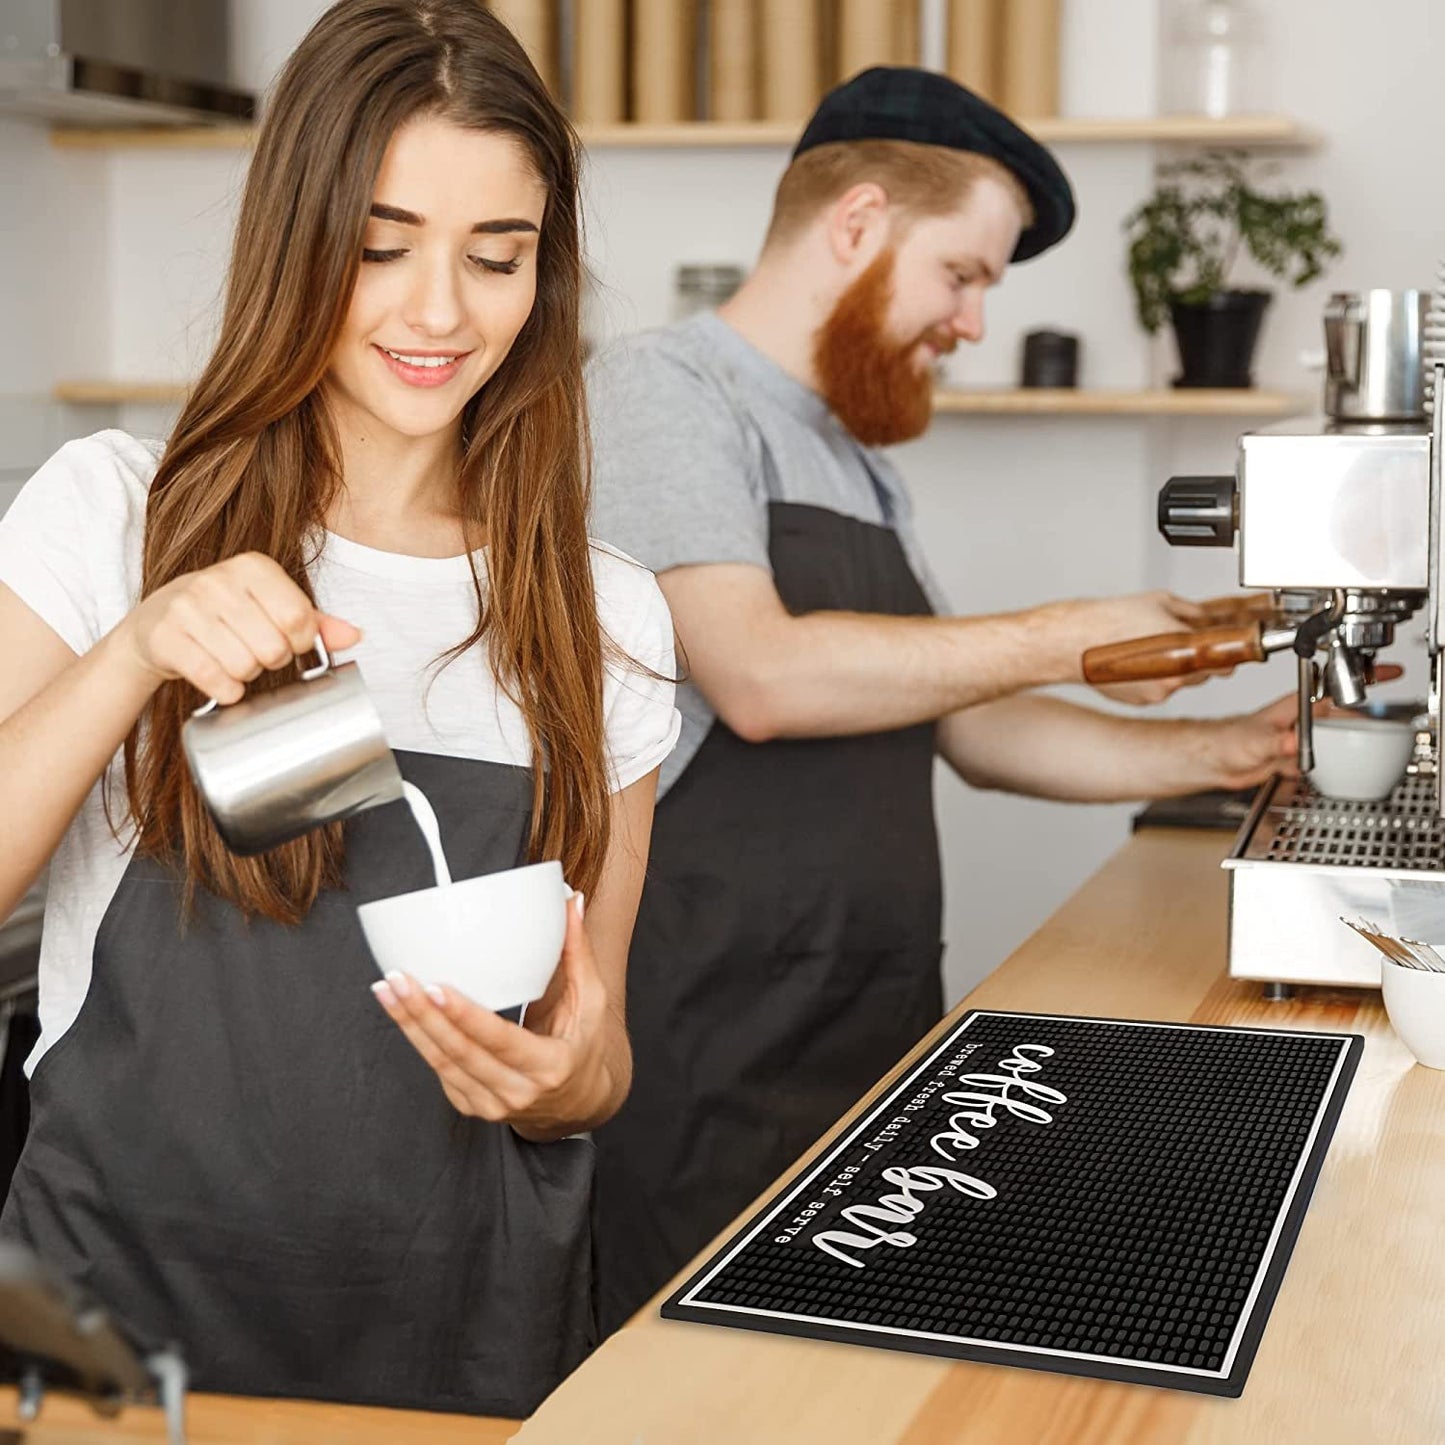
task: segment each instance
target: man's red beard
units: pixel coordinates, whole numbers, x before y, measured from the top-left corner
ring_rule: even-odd
[[[919,369],[915,354],[921,340],[930,339],[943,350],[952,350],[953,336],[919,337],[901,345],[887,334],[886,319],[893,288],[894,255],[891,249],[881,254],[841,297],[815,336],[813,362],[821,393],[838,420],[865,446],[883,446],[909,440],[922,434],[931,420],[934,379],[931,366]]]

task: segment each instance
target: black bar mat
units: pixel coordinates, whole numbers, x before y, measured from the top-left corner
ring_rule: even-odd
[[[1236,833],[1248,817],[1258,790],[1252,787],[1240,790],[1208,790],[1192,794],[1154,800],[1133,815],[1131,822],[1132,831],[1150,827],[1173,827],[1202,828]]]
[[[662,1307],[666,1317],[1234,1396],[1241,1393],[1362,1049],[1359,1036],[974,1011],[799,1179],[781,1190]]]

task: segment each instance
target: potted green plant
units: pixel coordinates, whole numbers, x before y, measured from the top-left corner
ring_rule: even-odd
[[[1230,277],[1245,252],[1266,272],[1299,288],[1320,275],[1328,261],[1341,254],[1341,241],[1328,230],[1326,204],[1319,192],[1267,193],[1251,183],[1245,155],[1235,152],[1214,152],[1163,167],[1155,193],[1126,219],[1129,272],[1141,325],[1154,334],[1167,318],[1173,321],[1182,368],[1173,385],[1193,387],[1247,387],[1252,385],[1251,360],[1271,291],[1230,286]]]

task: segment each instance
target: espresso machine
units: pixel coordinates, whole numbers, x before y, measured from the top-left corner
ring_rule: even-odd
[[[1300,779],[1274,778],[1262,787],[1224,865],[1230,872],[1230,973],[1264,982],[1275,997],[1297,983],[1379,986],[1379,954],[1340,919],[1344,915],[1390,921],[1394,890],[1405,886],[1439,887],[1445,907],[1445,773],[1440,764],[1441,697],[1445,671],[1445,587],[1442,583],[1442,454],[1445,448],[1445,266],[1435,292],[1370,292],[1337,294],[1326,311],[1327,370],[1324,416],[1265,428],[1241,437],[1233,475],[1170,478],[1158,497],[1159,528],[1172,545],[1235,547],[1241,586],[1252,591],[1212,627],[1098,648],[1084,654],[1085,677],[1097,683],[1177,676],[1292,653],[1297,667]],[[1311,787],[1313,707],[1324,696],[1343,708],[1364,704],[1379,650],[1423,630],[1429,651],[1429,690],[1407,774],[1390,797],[1376,803],[1323,797]]]

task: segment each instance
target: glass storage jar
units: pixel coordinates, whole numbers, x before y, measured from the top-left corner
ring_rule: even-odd
[[[1175,0],[1165,30],[1162,109],[1165,113],[1209,116],[1213,118],[1259,113],[1266,108],[1259,93],[1262,39],[1258,15],[1244,0]]]

